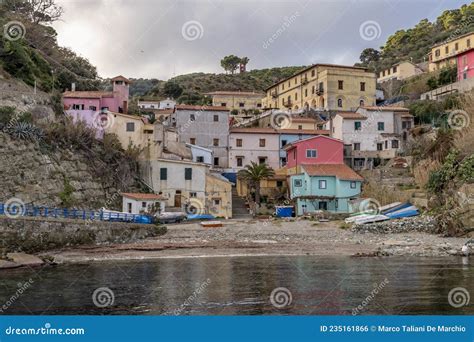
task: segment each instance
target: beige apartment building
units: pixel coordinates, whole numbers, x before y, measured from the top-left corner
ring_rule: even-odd
[[[417,75],[423,73],[423,70],[416,65],[408,61],[404,61],[396,64],[387,69],[383,70],[379,73],[379,77],[377,80],[378,83],[382,83],[393,79],[400,80],[404,80]]]
[[[296,74],[277,83],[266,89],[266,96],[263,102],[267,108],[271,108],[296,110],[306,108],[315,108],[329,110],[354,110],[360,106],[370,106],[375,105],[376,97],[376,75],[365,68],[359,67],[325,64],[315,64],[302,70]]]
[[[429,55],[429,70],[430,72],[438,70],[449,65],[456,65],[457,56],[462,53],[473,47],[474,41],[474,32],[470,32],[442,43],[437,44],[433,46]]]
[[[240,115],[243,111],[256,110],[260,110],[262,107],[262,98],[265,94],[264,93],[252,92],[230,91],[216,91],[209,93],[205,94],[212,97],[212,105],[215,106],[226,107],[230,111],[237,110]]]

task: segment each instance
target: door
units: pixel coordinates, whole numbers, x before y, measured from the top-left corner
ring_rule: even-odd
[[[323,201],[324,202],[319,202],[319,210],[327,210],[327,202]]]
[[[175,194],[174,203],[174,207],[180,208],[181,206],[181,191],[179,190],[177,190]]]

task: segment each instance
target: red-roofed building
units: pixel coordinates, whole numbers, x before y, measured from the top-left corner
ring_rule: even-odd
[[[344,149],[343,141],[325,136],[317,136],[290,143],[285,148],[287,154],[290,197],[297,201],[296,215],[302,215],[319,210],[326,210],[338,213],[345,213],[350,211],[349,201],[358,197],[361,190],[362,177],[344,163],[343,153]]]
[[[166,198],[160,195],[155,194],[139,193],[121,193],[123,199],[122,203],[123,207],[122,211],[126,213],[135,214],[150,213],[154,214],[156,211],[160,212],[164,212],[165,208]]]

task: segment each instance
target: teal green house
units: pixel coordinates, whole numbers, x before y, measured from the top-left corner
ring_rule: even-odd
[[[325,210],[335,213],[348,213],[352,210],[349,204],[350,201],[359,197],[363,178],[345,164],[316,164],[308,165],[302,164],[298,166],[296,174],[290,176],[289,183],[290,197],[296,201],[296,215],[299,216],[319,210]]]

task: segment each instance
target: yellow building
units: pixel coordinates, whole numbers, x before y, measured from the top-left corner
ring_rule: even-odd
[[[442,43],[437,44],[433,46],[429,55],[429,70],[430,72],[438,70],[449,65],[455,65],[457,60],[456,56],[465,51],[473,47],[474,41],[474,32],[470,32]]]
[[[349,110],[354,109],[360,106],[375,105],[376,97],[376,75],[365,68],[327,64],[315,64],[304,69],[296,74],[277,83],[267,89],[265,103],[267,108],[289,109],[294,110],[305,108],[318,108],[328,110]]]
[[[387,69],[383,70],[379,73],[379,77],[376,82],[380,83],[394,79],[399,80],[403,80],[417,75],[423,73],[423,70],[416,65],[408,61],[404,61],[396,64]]]
[[[287,184],[286,180],[287,176],[287,169],[283,167],[279,169],[274,170],[275,173],[273,177],[266,179],[260,180],[260,195],[265,196],[271,198],[276,198],[280,194],[286,194],[287,188]],[[237,176],[237,181],[236,188],[237,192],[240,197],[246,197],[250,194],[248,185],[247,181],[242,180]]]
[[[225,178],[219,174],[213,173],[207,173],[206,176],[206,183],[205,187],[206,199],[207,203],[206,207],[209,208],[209,213],[217,217],[230,218],[232,217],[232,184]]]
[[[262,93],[252,92],[230,91],[217,91],[209,93],[205,94],[212,97],[212,106],[218,106],[225,107],[231,111],[236,109],[240,114],[244,111],[256,110],[260,110],[262,107],[262,97],[265,95]]]

